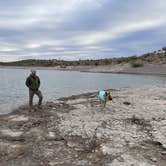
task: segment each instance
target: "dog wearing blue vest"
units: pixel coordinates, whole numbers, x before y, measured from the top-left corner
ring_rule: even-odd
[[[100,101],[100,105],[102,109],[102,110],[106,107],[106,103],[111,100],[112,100],[112,99],[111,95],[109,91],[100,90],[98,96]]]

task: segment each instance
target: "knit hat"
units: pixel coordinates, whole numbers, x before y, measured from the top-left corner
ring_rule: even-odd
[[[35,69],[31,69],[31,73],[36,73],[36,70]]]

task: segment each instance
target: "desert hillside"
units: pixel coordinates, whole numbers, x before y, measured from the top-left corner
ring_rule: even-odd
[[[138,56],[133,56],[116,58],[106,59],[91,60],[87,59],[88,60],[69,61],[52,59],[53,60],[36,60],[32,59],[6,63],[0,62],[0,65],[5,66],[39,66],[52,67],[56,67],[58,66],[62,68],[65,68],[69,66],[99,66],[123,64],[130,64],[131,67],[139,67],[143,66],[147,64],[165,64],[166,62],[166,47],[163,47],[163,48],[157,51],[152,52],[148,53]]]

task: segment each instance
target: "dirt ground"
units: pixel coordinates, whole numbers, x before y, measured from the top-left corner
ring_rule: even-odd
[[[33,112],[29,112],[29,108],[26,106],[22,106],[8,115],[0,115],[0,166],[166,166],[166,86],[162,85],[157,86],[146,86],[134,88],[125,88],[113,90],[110,90],[113,97],[113,101],[108,102],[107,107],[102,112],[99,104],[97,92],[68,97],[46,103],[41,110],[36,108]]]

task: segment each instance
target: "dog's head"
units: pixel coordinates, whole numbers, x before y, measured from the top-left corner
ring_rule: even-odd
[[[106,100],[112,100],[112,99],[111,95],[109,91],[108,90],[105,94]]]

